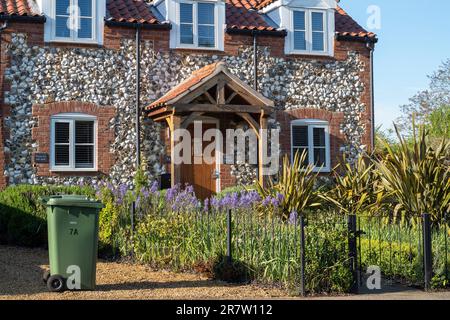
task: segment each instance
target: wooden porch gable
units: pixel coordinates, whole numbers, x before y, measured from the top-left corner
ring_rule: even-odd
[[[264,180],[262,161],[263,151],[263,140],[261,136],[261,130],[267,129],[267,119],[273,111],[274,103],[255,90],[230,72],[224,62],[219,62],[207,66],[194,72],[192,76],[175,87],[158,100],[146,107],[147,115],[155,121],[166,121],[170,129],[171,135],[171,150],[174,150],[175,143],[172,132],[181,128],[186,129],[188,125],[200,117],[206,115],[213,116],[225,113],[234,114],[245,120],[254,131],[258,139],[259,179],[262,184]],[[172,183],[176,184],[179,179],[179,168],[171,162]]]
[[[207,66],[194,72],[192,76],[175,87],[158,100],[146,107],[149,117],[157,121],[176,113],[197,112],[220,113],[246,113],[259,114],[263,113],[269,115],[272,111],[274,105],[272,101],[266,98],[247,84],[231,73],[226,66],[224,62],[219,62]]]

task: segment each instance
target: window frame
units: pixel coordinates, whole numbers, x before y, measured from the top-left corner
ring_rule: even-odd
[[[97,19],[98,21],[97,12],[97,0],[92,0],[92,13],[91,17],[92,23],[92,31],[91,29],[92,37],[90,38],[78,38],[78,31],[70,30],[71,37],[56,37],[56,1],[52,1],[51,7],[51,13],[53,22],[51,28],[51,41],[56,42],[81,43],[98,43],[97,34]],[[78,5],[78,0],[69,0],[69,6]],[[88,18],[80,15],[77,19]],[[72,18],[68,13],[69,19]]]
[[[330,55],[329,40],[330,32],[328,24],[328,14],[329,14],[327,10],[314,9],[302,8],[294,8],[290,10],[290,26],[291,26],[289,34],[290,47],[290,54],[317,55]],[[305,26],[306,50],[295,49],[295,41],[294,43],[295,34],[294,25],[295,27],[294,18],[294,12],[296,11],[305,12]],[[323,17],[323,41],[324,49],[323,51],[313,50],[313,38],[312,21],[312,17],[313,13],[321,13]]]
[[[295,154],[294,152],[294,148],[301,148],[301,147],[293,145],[293,128],[296,126],[304,126],[308,128],[308,163],[314,165],[313,172],[322,172],[327,173],[331,172],[331,161],[330,138],[330,134],[329,123],[328,121],[312,119],[299,119],[291,121],[290,132],[291,139],[290,143],[291,147],[291,163],[293,162]],[[325,147],[320,147],[325,149],[325,155],[326,159],[324,167],[316,167],[314,163],[314,151],[316,148],[314,145],[314,128],[319,128],[324,129],[325,133]]]
[[[50,144],[50,171],[57,172],[94,172],[98,171],[97,163],[98,151],[98,124],[97,117],[92,115],[73,113],[67,113],[63,114],[58,114],[51,117]],[[75,121],[84,121],[93,122],[93,129],[94,141],[93,145],[94,161],[92,168],[76,168],[75,153],[76,146],[75,139]],[[69,166],[57,166],[55,163],[55,123],[69,123]]]
[[[222,39],[220,39],[219,24],[219,7],[217,3],[213,1],[202,1],[182,0],[177,2],[176,7],[176,23],[177,27],[176,42],[176,48],[182,48],[206,50],[221,50],[219,44]],[[214,46],[210,47],[203,46],[199,46],[198,41],[199,43],[198,26],[199,28],[198,15],[198,4],[201,3],[210,4],[214,5],[214,33],[215,41]],[[192,24],[193,28],[193,44],[189,44],[181,43],[181,4],[188,4],[192,5],[193,12],[192,13],[193,20]]]

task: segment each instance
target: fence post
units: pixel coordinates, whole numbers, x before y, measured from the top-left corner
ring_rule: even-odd
[[[444,231],[445,237],[444,235],[445,243],[445,273],[446,279],[450,279],[449,277],[448,262],[448,249],[447,251],[448,245],[448,234],[449,234],[447,230],[448,226],[448,212],[445,213],[444,224]]]
[[[431,223],[430,214],[425,213],[422,215],[423,221],[422,219],[423,227],[423,245],[424,267],[424,272],[425,290],[431,290],[432,270],[432,246],[431,227]]]
[[[232,222],[231,209],[228,209],[227,214],[227,261],[230,265],[232,262]]]
[[[349,267],[352,274],[352,285],[351,289],[350,289],[352,293],[358,293],[358,286],[357,263],[357,222],[356,215],[348,215],[348,230],[349,234],[348,236],[349,258]]]
[[[301,214],[300,217],[300,239],[301,253],[300,251],[301,257],[300,270],[301,282],[301,286],[300,293],[302,296],[306,296],[306,289],[305,268],[305,222],[303,214]]]
[[[136,203],[137,202],[133,201],[131,207],[130,220],[131,218],[131,258],[135,257],[134,256],[134,220],[136,212]]]

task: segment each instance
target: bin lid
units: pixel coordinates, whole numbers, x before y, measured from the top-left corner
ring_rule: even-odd
[[[45,205],[50,206],[63,206],[93,208],[101,209],[105,207],[100,201],[93,199],[83,195],[58,195],[56,196],[42,197],[41,200]]]

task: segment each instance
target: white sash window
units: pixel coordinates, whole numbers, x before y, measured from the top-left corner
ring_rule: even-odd
[[[328,122],[317,120],[296,120],[291,123],[291,155],[293,160],[296,153],[301,153],[306,152],[307,156],[304,165],[308,165],[310,164],[314,166],[316,171],[327,172],[331,170],[329,131],[329,127]]]
[[[76,114],[63,114],[52,117],[51,125],[51,167],[52,171],[96,171],[96,160],[97,154],[96,150],[97,140],[97,122],[96,118],[88,115]]]

